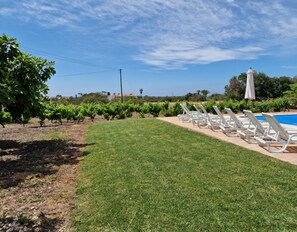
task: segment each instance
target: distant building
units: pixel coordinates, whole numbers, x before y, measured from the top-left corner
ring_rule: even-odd
[[[110,94],[108,91],[109,94],[107,94],[107,97],[109,101],[111,101],[116,98],[121,98],[121,94],[119,93],[115,94],[117,93]],[[137,96],[131,93],[129,94],[123,94],[123,97],[132,97],[137,98]]]
[[[137,96],[131,93],[129,94],[123,94],[123,97],[135,97]],[[115,97],[121,97],[121,95],[119,92],[118,94],[114,94]]]

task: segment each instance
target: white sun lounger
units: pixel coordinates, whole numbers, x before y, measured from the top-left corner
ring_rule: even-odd
[[[218,115],[214,115],[210,113],[208,113],[203,105],[201,104],[200,106],[202,110],[204,115],[208,115],[210,118],[219,119],[219,116]]]
[[[185,103],[181,103],[180,105],[183,111],[183,114],[179,114],[178,117],[182,122],[190,122],[194,119],[199,117],[198,116],[199,112],[195,111],[190,111],[186,105]],[[200,113],[201,115],[201,112]]]
[[[219,119],[218,115],[209,114],[206,110],[204,106],[202,105],[200,105],[201,108],[208,124],[208,128],[212,129],[214,131],[220,131],[220,117]]]
[[[200,128],[208,128],[208,122],[206,117],[200,117],[192,119],[192,124],[198,126]]]
[[[237,133],[240,132],[246,133],[245,132],[246,130],[252,127],[252,123],[251,125],[250,121],[243,121],[238,119],[238,118],[233,111],[229,108],[225,108],[226,111],[230,117],[230,119],[229,124],[230,124],[236,129]]]
[[[208,128],[208,124],[206,115],[205,114],[200,112],[198,108],[197,108],[195,104],[194,107],[195,108],[197,112],[197,116],[192,120],[193,125],[197,125],[200,128]]]
[[[218,108],[217,106],[213,106],[213,107],[217,114],[220,120],[220,128],[227,136],[232,137],[237,136],[237,129],[235,124],[233,123],[235,122],[230,121],[230,118],[225,118],[221,112]]]
[[[248,119],[252,125],[253,126],[251,126],[245,130],[238,130],[238,133],[240,137],[249,143],[256,142],[255,137],[264,137],[268,131],[268,123],[261,123],[255,116],[251,111],[247,110],[243,110],[243,111],[245,115]]]
[[[223,115],[217,106],[214,105],[213,107],[218,117],[220,118],[221,122],[221,123],[226,124],[228,124],[229,123],[230,117],[226,117],[224,116]]]
[[[206,116],[207,112],[202,108],[203,106],[201,108],[203,112],[203,113],[198,109],[196,105],[193,105],[197,112],[200,112],[198,113],[200,117],[202,117],[206,118]]]
[[[267,147],[268,151],[274,153],[279,153],[285,151],[289,144],[296,143],[297,143],[297,131],[289,131],[284,128],[274,117],[274,116],[270,114],[262,113],[262,114],[268,122],[269,126],[268,130],[273,129],[275,132],[275,134],[269,134],[264,137],[255,137],[259,145],[263,147]],[[277,146],[272,146],[274,145],[279,145]]]

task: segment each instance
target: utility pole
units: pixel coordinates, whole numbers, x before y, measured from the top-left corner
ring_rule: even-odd
[[[122,84],[122,69],[119,69],[120,73],[120,82],[121,96],[121,101],[123,104],[123,97]]]

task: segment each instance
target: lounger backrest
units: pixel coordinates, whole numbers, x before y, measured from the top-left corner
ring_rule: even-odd
[[[265,134],[265,130],[262,124],[261,123],[255,116],[251,111],[247,110],[243,110],[244,113],[248,118],[252,124],[256,127],[256,131],[262,134]]]
[[[235,114],[234,113],[230,108],[225,108],[225,109],[229,115],[232,121],[234,121],[234,122],[236,125],[236,127],[241,128],[242,124]]]
[[[208,114],[204,106],[202,105],[201,104],[201,108],[204,114]]]
[[[180,105],[183,111],[183,113],[186,113],[186,111],[183,104],[181,102]]]
[[[218,107],[214,105],[213,107],[216,113],[219,117],[220,118],[222,123],[226,124],[227,123],[224,117],[221,112],[218,108]]]
[[[197,107],[195,107],[197,106],[193,104],[193,105],[197,112],[201,113]]]
[[[200,105],[203,112],[209,122],[212,122],[210,115],[209,115],[203,105],[202,104]]]
[[[185,113],[188,114],[190,114],[190,112],[188,108],[186,107],[185,103],[181,103],[180,105]]]
[[[209,123],[210,122],[211,123],[213,121],[208,113],[206,111],[205,116]]]
[[[281,139],[288,140],[289,138],[289,134],[287,132],[279,122],[275,119],[273,115],[264,113],[262,113],[262,114],[268,122],[269,124],[276,133],[278,133],[278,134]]]

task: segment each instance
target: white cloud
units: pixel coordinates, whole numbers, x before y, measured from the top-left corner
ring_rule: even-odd
[[[0,8],[0,16],[12,16],[16,11],[14,9],[10,8]]]
[[[244,1],[227,0],[223,1],[215,0],[204,1],[200,0],[177,1],[173,0],[152,0],[148,1],[130,0],[99,1],[95,0],[74,0],[70,2],[66,0],[49,1],[45,0],[21,0],[10,4],[7,0],[4,7],[0,8],[0,15],[7,16],[12,15],[30,21],[34,21],[45,27],[63,27],[72,30],[83,30],[87,33],[91,32],[98,37],[108,36],[118,43],[134,46],[138,54],[131,56],[135,59],[144,63],[164,68],[181,68],[188,64],[203,64],[220,61],[236,59],[244,60],[255,59],[264,54],[269,54],[272,47],[283,47],[287,49],[294,45],[297,38],[297,7],[295,2],[289,0],[285,2],[280,0],[258,1],[254,0]]]
[[[215,47],[207,47],[203,48],[187,49],[163,48],[159,48],[153,51],[148,51],[134,58],[147,64],[152,65],[158,66],[166,69],[179,68],[183,67],[186,64],[206,64],[214,62],[229,60],[238,59],[239,56],[243,60],[256,59],[257,57],[254,52],[261,52],[263,49],[256,47],[245,47],[237,49],[222,49]]]
[[[23,1],[21,10],[25,13],[20,16],[24,19],[28,21],[33,20],[39,24],[45,27],[51,28],[52,27],[62,26],[70,28],[74,28],[78,26],[77,23],[79,23],[80,19],[74,12],[69,11],[66,5],[59,3],[59,1],[54,1],[50,2],[41,0],[42,1]]]

